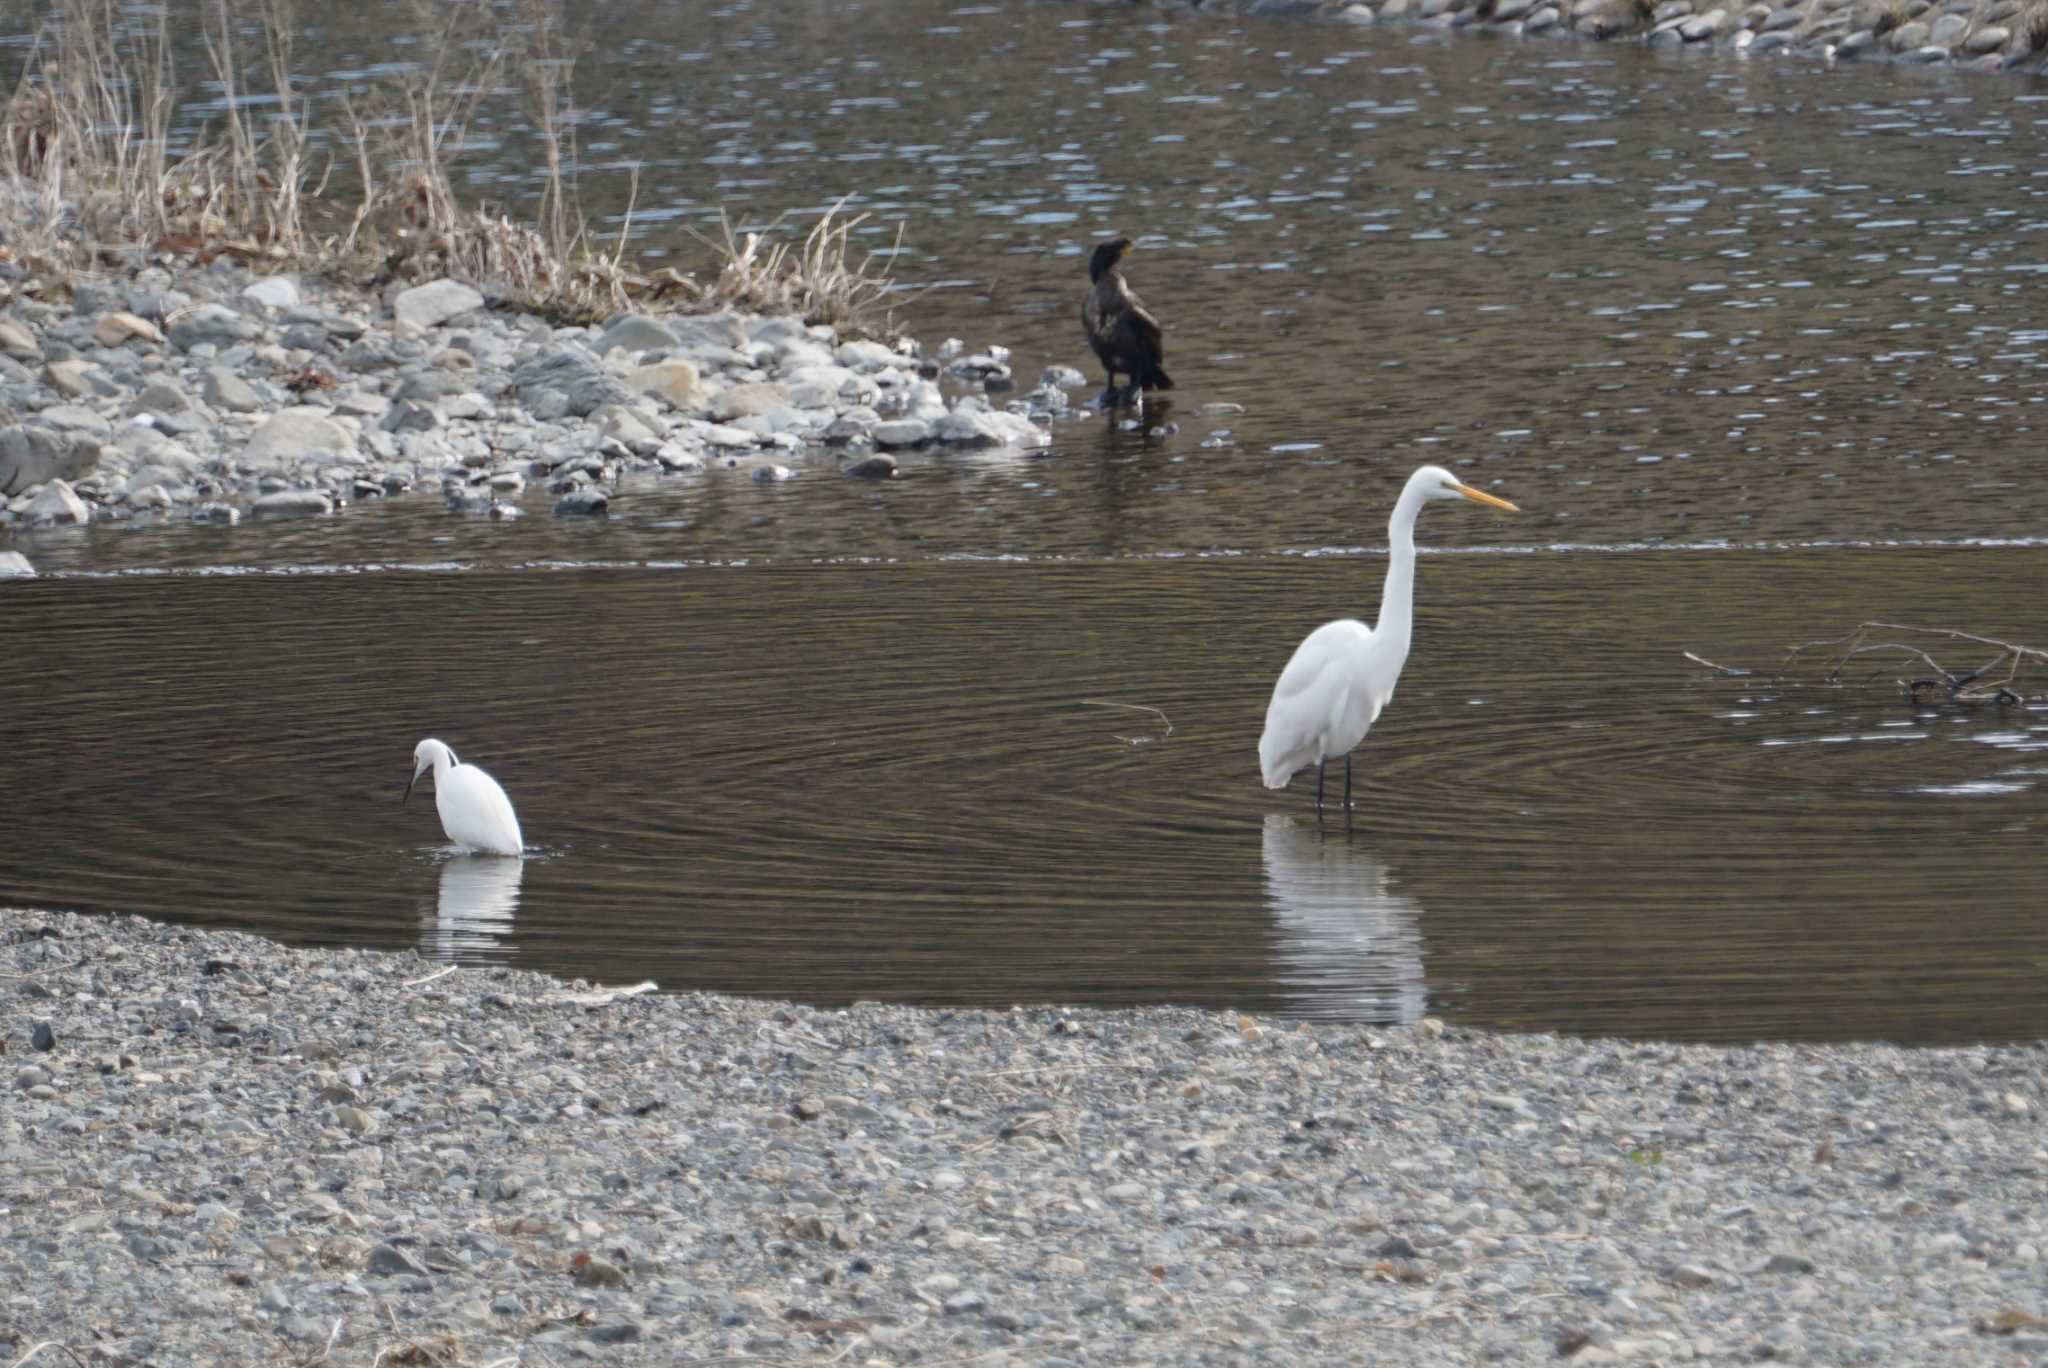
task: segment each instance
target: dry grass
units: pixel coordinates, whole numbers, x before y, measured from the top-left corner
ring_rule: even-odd
[[[137,30],[119,0],[55,0],[16,91],[0,110],[0,232],[34,287],[57,288],[80,276],[168,252],[332,272],[368,285],[448,276],[473,282],[503,305],[570,321],[594,321],[631,306],[684,309],[732,306],[884,332],[890,280],[871,252],[856,265],[852,233],[864,219],[828,212],[799,245],[766,240],[776,227],[739,235],[722,215],[723,240],[703,239],[713,252],[708,286],[671,268],[644,274],[630,263],[631,205],[616,232],[601,240],[584,212],[577,184],[576,112],[571,89],[577,45],[565,28],[563,0],[416,0],[414,25],[429,63],[361,97],[338,101],[339,128],[317,130],[311,101],[294,85],[292,42],[299,0],[201,0],[196,4],[212,75],[223,91],[221,116],[182,147],[172,142],[175,80],[169,39],[170,5]],[[530,219],[457,197],[454,174],[482,106],[508,84],[517,85],[544,171]]]
[[[878,268],[876,252],[870,252],[854,265],[853,233],[868,216],[841,217],[846,203],[843,199],[822,215],[799,245],[766,237],[783,223],[780,217],[760,232],[737,233],[729,217],[721,211],[721,239],[702,238],[724,263],[708,292],[722,303],[762,314],[801,316],[807,323],[851,324],[884,308],[884,299],[895,287],[885,262]],[[893,247],[900,247],[900,227]]]

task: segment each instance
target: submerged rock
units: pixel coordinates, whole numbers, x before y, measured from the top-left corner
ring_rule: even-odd
[[[609,497],[603,490],[592,487],[582,487],[571,491],[555,503],[552,511],[559,516],[608,516]]]
[[[850,478],[883,479],[894,478],[898,473],[898,464],[894,457],[880,453],[876,453],[849,464],[843,473]]]

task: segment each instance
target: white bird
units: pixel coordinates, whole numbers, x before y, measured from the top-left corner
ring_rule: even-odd
[[[1341,754],[1345,760],[1345,808],[1349,810],[1351,790],[1350,755],[1391,697],[1410,648],[1416,551],[1412,529],[1425,502],[1461,498],[1517,513],[1516,505],[1464,484],[1445,468],[1432,465],[1418,468],[1407,481],[1389,519],[1390,556],[1377,626],[1346,618],[1324,624],[1301,641],[1275,684],[1259,746],[1263,782],[1270,790],[1285,787],[1296,771],[1313,762],[1317,767],[1317,811],[1322,811],[1323,766],[1327,759]]]
[[[434,777],[436,804],[445,834],[458,845],[470,850],[505,855],[522,854],[521,832],[511,802],[497,782],[477,766],[458,762],[453,751],[441,741],[432,738],[421,741],[414,750],[415,770],[401,801],[403,805],[421,776],[431,767]]]

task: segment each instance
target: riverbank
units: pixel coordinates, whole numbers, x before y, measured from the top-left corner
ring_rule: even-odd
[[[251,937],[106,918],[0,910],[9,1099],[0,1112],[0,1357],[71,1351],[106,1362],[672,1363],[722,1355],[775,1362],[1177,1363],[1570,1361],[2037,1362],[2048,1356],[2040,1253],[2048,1238],[2048,1160],[2039,1125],[2048,1057],[2039,1046],[1911,1051],[1882,1046],[1718,1048],[1295,1023],[1200,1011],[930,1011],[870,1004],[840,1012],[699,995],[616,994],[512,970],[450,970],[408,955],[292,950]]]
[[[14,301],[0,328],[0,526],[29,529],[109,521],[308,517],[421,489],[471,516],[604,515],[613,477],[628,470],[780,481],[801,471],[886,478],[922,450],[1044,445],[1080,372],[1050,371],[1028,393],[1015,383],[1003,349],[882,343],[788,316],[622,312],[593,326],[556,326],[535,315],[497,309],[474,287],[448,279],[372,293],[335,280],[259,274],[219,262],[79,282],[68,302]]]
[[[1882,60],[2048,75],[2048,4],[2038,0],[1798,0],[1794,3],[1737,3],[1733,0],[1252,0],[1251,13],[1307,11],[1344,22],[1406,21],[1532,36],[1569,34],[1599,40],[1638,41],[1660,50],[1717,48],[1750,56],[1780,53],[1829,61]]]

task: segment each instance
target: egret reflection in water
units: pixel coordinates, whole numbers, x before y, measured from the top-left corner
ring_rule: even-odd
[[[525,861],[494,856],[460,855],[448,859],[442,866],[436,911],[424,938],[426,954],[431,958],[450,959],[492,950],[509,934],[516,915]]]
[[[1426,996],[1419,922],[1421,907],[1414,899],[1389,891],[1389,870],[1346,834],[1324,831],[1316,823],[1273,812],[1265,818],[1262,849],[1266,894],[1278,933],[1274,977],[1282,992],[1294,999],[1293,1008],[1305,1016],[1388,1022],[1410,1022],[1424,1015]]]

